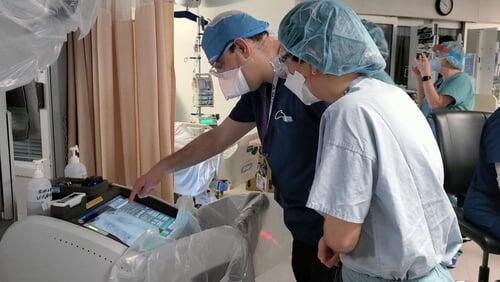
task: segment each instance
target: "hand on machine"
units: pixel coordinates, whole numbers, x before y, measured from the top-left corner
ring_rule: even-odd
[[[130,202],[134,201],[136,195],[142,198],[148,197],[154,190],[160,182],[163,175],[162,170],[157,165],[152,168],[149,172],[143,175],[135,181],[134,185],[129,197]]]

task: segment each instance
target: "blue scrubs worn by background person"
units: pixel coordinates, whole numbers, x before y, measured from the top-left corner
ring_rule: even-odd
[[[474,98],[475,92],[471,76],[463,72],[464,52],[461,43],[451,41],[436,45],[432,48],[437,58],[429,60],[424,56],[417,60],[413,72],[417,80],[417,84],[418,102],[424,115],[427,116],[434,111],[443,109],[455,111],[469,111],[474,109]],[[438,80],[433,84],[431,75],[433,71],[442,75],[442,78]]]
[[[464,214],[465,218],[488,232],[493,236],[500,240],[500,109],[497,109],[495,113],[487,120],[483,128],[480,145],[479,158],[473,178],[465,199],[464,208]]]
[[[335,271],[327,268],[317,259],[317,244],[322,235],[323,218],[316,211],[305,207],[314,175],[320,118],[324,110],[328,105],[322,102],[309,105],[303,103],[284,86],[285,79],[277,79],[274,93],[272,83],[262,83],[257,90],[242,96],[228,117],[239,123],[255,123],[263,146],[263,151],[271,167],[273,184],[276,188],[275,199],[283,207],[285,224],[291,232],[293,237],[292,266],[297,281],[331,281]],[[257,20],[247,14],[240,12],[231,12],[223,14],[216,19],[205,29],[202,46],[211,63],[215,66],[226,52],[231,52],[234,40],[240,38],[248,38],[266,31],[268,24]],[[267,61],[262,63],[267,67],[272,65],[279,74],[277,62]],[[279,44],[276,38],[269,37],[268,40],[274,40],[278,44],[274,54],[278,54]],[[223,74],[218,77],[222,88],[225,83]],[[259,64],[255,64],[252,68],[258,68]]]
[[[336,1],[307,1],[299,4],[287,14],[280,24],[279,38],[283,46],[281,60],[285,61],[289,72],[286,83],[297,96],[311,96],[319,100],[333,103],[322,114],[316,171],[307,206],[325,215],[324,234],[318,245],[318,257],[328,266],[337,265],[339,258],[342,262],[342,278],[344,282],[383,281],[398,281],[407,280],[423,282],[454,281],[443,265],[451,260],[460,247],[462,241],[456,216],[443,188],[444,174],[440,152],[427,121],[410,97],[397,87],[369,77],[385,68],[385,62],[370,36],[353,10]]]

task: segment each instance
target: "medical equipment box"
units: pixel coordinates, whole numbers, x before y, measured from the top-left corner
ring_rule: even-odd
[[[63,198],[75,192],[79,192],[84,193],[89,197],[93,197],[101,194],[105,192],[109,187],[109,182],[101,177],[95,176],[93,177],[88,177],[84,179],[70,178],[59,178],[53,181],[52,195],[55,200]]]
[[[61,199],[53,201],[50,208],[50,215],[53,217],[66,220],[76,216],[86,211],[87,198],[85,193],[75,192]]]

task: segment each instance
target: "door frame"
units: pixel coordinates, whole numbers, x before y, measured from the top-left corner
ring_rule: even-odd
[[[37,77],[35,80],[38,82],[43,83],[44,95],[44,108],[39,110],[40,118],[40,129],[41,137],[42,157],[45,161],[43,167],[44,176],[50,179],[54,177],[54,172],[53,165],[54,159],[53,132],[52,115],[51,111],[52,107],[51,94],[51,82],[49,69],[48,68],[39,72]],[[33,177],[35,170],[32,162],[20,161],[14,160],[15,167],[15,176],[25,177],[29,178]]]
[[[0,90],[0,177],[1,181],[0,192],[0,208],[1,214],[0,219],[5,220],[17,219],[16,207],[16,203],[14,191],[15,183],[13,149],[12,126],[12,116],[7,110],[6,93]]]

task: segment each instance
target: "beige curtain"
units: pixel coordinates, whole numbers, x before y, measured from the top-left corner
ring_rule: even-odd
[[[146,172],[163,157],[173,152],[173,135],[175,96],[175,80],[173,59],[173,2],[165,0],[105,0],[99,12],[97,21],[89,35],[79,41],[77,32],[68,37],[68,145],[79,144],[82,162],[87,166],[89,175],[101,175],[114,182],[132,185],[136,178]],[[173,201],[173,192],[172,177],[168,176],[162,183],[160,189],[156,189],[156,195],[168,201]]]

